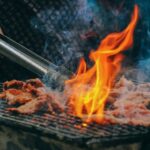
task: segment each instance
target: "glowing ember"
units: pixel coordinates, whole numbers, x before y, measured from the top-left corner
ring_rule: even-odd
[[[132,16],[131,21],[129,24],[122,32],[109,34],[101,43],[97,50],[91,52],[89,57],[94,63],[93,67],[92,67],[88,69],[85,60],[82,58],[79,65],[76,76],[71,79],[66,81],[66,87],[68,87],[69,86],[71,94],[70,93],[69,99],[69,103],[72,104],[73,108],[74,114],[82,118],[87,118],[86,122],[94,121],[98,122],[102,122],[104,117],[104,110],[105,104],[114,80],[116,76],[120,70],[121,64],[122,59],[123,61],[123,55],[119,53],[121,52],[128,49],[132,47],[133,43],[133,35],[135,27],[137,23],[138,17],[138,12],[139,10],[137,5],[134,6],[134,11]],[[93,119],[91,117],[93,114],[98,116],[100,116]]]

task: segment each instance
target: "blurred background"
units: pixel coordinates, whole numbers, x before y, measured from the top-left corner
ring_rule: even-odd
[[[135,66],[149,71],[150,55],[150,17],[149,13],[150,7],[150,0],[78,0],[70,1],[72,0],[0,0],[0,26],[4,34],[19,43],[59,66],[64,66],[75,73],[80,57],[85,57],[89,64],[88,55],[91,50],[96,50],[101,40],[107,35],[112,32],[118,32],[124,29],[129,23],[134,4],[138,4],[140,8],[140,18],[134,36],[135,40],[133,48],[125,52],[126,57],[125,62],[126,66]],[[37,77],[37,76],[3,56],[0,56],[0,81],[15,79],[24,79]]]

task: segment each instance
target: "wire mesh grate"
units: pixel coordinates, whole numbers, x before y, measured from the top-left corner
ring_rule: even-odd
[[[144,136],[150,135],[149,134],[149,128],[148,128],[141,126],[119,125],[101,125],[94,123],[88,124],[85,128],[84,123],[80,118],[66,114],[47,114],[49,113],[43,111],[38,113],[29,115],[25,115],[13,113],[7,110],[8,106],[6,101],[2,100],[0,100],[0,123],[4,123],[11,126],[19,127],[24,129],[25,128],[31,131],[40,131],[48,135],[58,137],[56,138],[62,137],[69,141],[75,140],[86,141],[85,143],[103,142],[118,141],[124,141],[127,139],[132,139],[134,138],[136,140],[140,139]],[[0,83],[0,93],[2,90],[2,83]],[[92,140],[92,139],[96,139],[97,140]]]

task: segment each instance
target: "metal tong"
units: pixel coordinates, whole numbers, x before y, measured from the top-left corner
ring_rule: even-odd
[[[47,60],[46,60],[40,56],[33,52],[21,45],[9,38],[1,34],[0,35],[0,54],[1,54],[7,57],[13,61],[21,65],[27,69],[41,76],[46,76],[46,79],[50,79],[50,81],[54,81],[58,83],[56,84],[63,85],[65,80],[69,77],[66,76],[70,74],[71,73],[67,69],[63,67],[59,67]],[[48,80],[47,82],[49,82]]]

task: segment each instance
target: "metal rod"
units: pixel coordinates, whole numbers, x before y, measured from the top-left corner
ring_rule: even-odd
[[[0,54],[1,54],[7,57],[13,61],[21,65],[27,69],[37,74],[42,76],[48,74],[48,76],[52,76],[56,81],[58,78],[58,76],[60,80],[64,80],[68,77],[59,72],[59,67],[55,65],[49,61],[46,60],[40,56],[33,52],[23,46],[19,44],[7,37],[1,34],[0,35]]]

